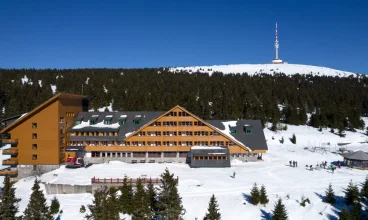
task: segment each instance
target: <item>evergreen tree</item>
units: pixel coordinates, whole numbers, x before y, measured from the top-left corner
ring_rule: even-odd
[[[366,199],[368,199],[368,176],[367,176],[363,184],[361,191],[361,197],[362,197]]]
[[[269,201],[266,190],[264,185],[261,186],[259,201],[260,201],[260,204],[268,204]]]
[[[15,191],[14,182],[11,181],[9,176],[7,174],[4,178],[2,190],[3,193],[0,204],[0,219],[7,219],[12,220],[16,219],[16,215],[19,209],[19,205],[17,204],[22,200],[15,197]]]
[[[169,170],[166,168],[164,173],[161,174],[161,180],[160,191],[158,195],[158,202],[157,206],[158,208],[158,212],[157,212],[159,216],[166,220],[177,219],[182,219],[182,217],[185,213],[185,209],[183,208],[181,198],[178,193],[177,184],[174,178],[174,174],[170,174]]]
[[[339,214],[339,220],[351,220],[351,217],[349,212],[346,206],[345,206]]]
[[[256,183],[254,183],[254,185],[251,190],[250,197],[251,195],[251,201],[253,205],[258,205],[260,201],[260,193],[259,191]]]
[[[147,195],[151,212],[151,216],[156,216],[157,202],[157,197],[155,188],[153,183],[152,182],[148,182],[150,183],[147,186]]]
[[[47,205],[46,200],[43,193],[40,189],[39,183],[41,182],[36,179],[35,180],[34,184],[32,188],[32,192],[28,205],[25,210],[24,213],[23,219],[26,220],[32,220],[36,219],[43,220],[52,220],[53,218]]]
[[[296,137],[294,133],[291,139],[291,142],[294,144],[296,144]]]
[[[361,218],[362,207],[360,203],[361,202],[358,202],[354,203],[351,210],[350,215],[351,220],[360,220]]]
[[[208,212],[205,216],[203,220],[220,220],[221,218],[221,214],[220,214],[218,206],[217,201],[214,195],[212,195],[212,196],[209,203]]]
[[[355,184],[353,184],[352,180],[351,180],[346,190],[345,195],[346,204],[349,205],[353,205],[355,203],[359,202],[359,190],[357,185]]]
[[[87,220],[103,220],[107,219],[116,220],[120,220],[119,213],[119,208],[117,199],[115,193],[110,193],[106,192],[108,188],[105,188],[105,191],[101,190],[96,190],[94,194],[94,200],[93,200],[91,205],[88,205],[88,210],[89,208],[90,213],[85,216]]]
[[[148,195],[144,189],[144,187],[140,180],[136,186],[136,191],[134,197],[134,209],[132,215],[132,219],[135,220],[149,220],[152,218],[151,213],[150,207],[150,203]]]
[[[80,208],[80,213],[82,213],[82,214],[86,212],[86,209],[84,205],[83,204]]]
[[[332,187],[331,183],[330,183],[328,188],[325,193],[326,193],[326,197],[324,201],[324,202],[332,204],[334,204],[336,201],[335,195],[333,190]]]
[[[278,200],[272,213],[272,220],[286,220],[288,219],[288,215],[285,207],[282,203],[282,201],[280,197],[279,200]]]
[[[129,182],[128,184],[128,178],[125,174],[123,182],[123,185],[120,187],[121,195],[119,199],[120,208],[121,212],[125,213],[132,214],[133,210],[134,210],[133,197],[133,191],[132,186]]]
[[[56,197],[55,195],[54,197],[51,201],[50,210],[51,214],[53,214],[53,215],[58,213],[60,208],[60,204],[57,198]]]

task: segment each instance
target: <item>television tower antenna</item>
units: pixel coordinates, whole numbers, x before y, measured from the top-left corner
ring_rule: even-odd
[[[276,29],[275,31],[276,35],[275,46],[274,44],[275,48],[276,55],[275,59],[273,59],[272,63],[277,64],[285,63],[280,59],[279,60],[278,51],[279,47],[278,34],[278,24],[276,21]]]

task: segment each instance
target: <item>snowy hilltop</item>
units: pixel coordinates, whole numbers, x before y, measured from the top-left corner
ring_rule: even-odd
[[[221,72],[226,74],[233,73],[247,73],[251,75],[262,73],[272,74],[277,73],[285,73],[286,75],[303,74],[309,74],[323,76],[330,76],[347,77],[351,75],[357,76],[357,73],[342,71],[325,67],[313,66],[309,65],[291,64],[232,64],[230,65],[225,65],[203,66],[179,67],[170,68],[169,70],[173,72],[181,71],[196,72],[209,73],[210,75],[214,72]]]

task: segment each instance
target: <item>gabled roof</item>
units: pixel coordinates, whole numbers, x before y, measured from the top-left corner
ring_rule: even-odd
[[[368,153],[367,153],[363,151],[357,151],[355,152],[354,152],[343,155],[344,158],[353,160],[368,161]]]
[[[13,122],[13,123],[1,130],[0,133],[4,133],[9,131],[15,127],[22,123],[26,120],[30,118],[34,115],[50,105],[56,101],[61,98],[76,99],[84,99],[88,97],[86,96],[78,95],[66,93],[58,93],[58,94],[54,96],[37,107],[31,111],[26,115]]]
[[[253,150],[268,150],[268,149],[261,122],[260,120],[237,120],[236,122],[236,126],[231,126],[231,129],[236,129],[236,133],[231,133],[225,135],[231,136],[238,141],[242,143]],[[205,120],[206,122],[219,129],[223,131],[227,128],[225,128],[225,124],[228,124],[229,120]],[[244,130],[245,127],[251,130],[251,134],[247,134]]]
[[[79,112],[76,118],[80,119],[83,118],[81,121],[82,125],[75,125],[69,129],[73,132],[95,132],[114,131],[118,131],[118,135],[110,137],[100,137],[102,138],[115,140],[122,141],[126,138],[125,134],[134,132],[140,129],[141,127],[163,114],[165,112],[140,111],[128,111],[126,112]],[[99,115],[94,125],[89,125],[89,121],[93,116],[98,114]],[[141,119],[138,124],[134,123],[133,121],[136,115],[141,115]],[[84,137],[71,136],[70,139],[71,140],[83,139]],[[107,118],[111,118],[109,125],[104,124],[104,120]],[[122,125],[119,124],[120,120],[125,120],[124,124]],[[113,117],[106,117],[111,116]]]

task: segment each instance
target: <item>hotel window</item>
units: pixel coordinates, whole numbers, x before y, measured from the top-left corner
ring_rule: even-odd
[[[133,120],[134,124],[139,124],[139,120]]]
[[[120,120],[119,123],[120,125],[124,125],[125,124],[125,120]]]
[[[144,152],[133,152],[133,157],[137,157],[142,158],[146,157],[146,153]]]
[[[37,144],[32,144],[32,149],[37,150]]]
[[[250,129],[246,129],[246,134],[251,134],[251,130]]]
[[[104,124],[107,125],[111,124],[110,123],[110,121],[108,120],[104,120]]]
[[[64,123],[64,117],[60,117],[60,123]]]
[[[37,128],[37,123],[32,123],[32,128]]]
[[[237,133],[236,132],[235,128],[234,130],[231,130],[232,135],[233,134]]]
[[[37,139],[37,133],[33,133],[32,135],[32,139]]]
[[[168,157],[175,158],[177,154],[176,152],[164,152],[164,157]]]
[[[33,154],[35,155],[32,155],[32,160],[37,160],[37,154]]]
[[[90,125],[94,125],[95,124],[95,120],[90,120]]]

